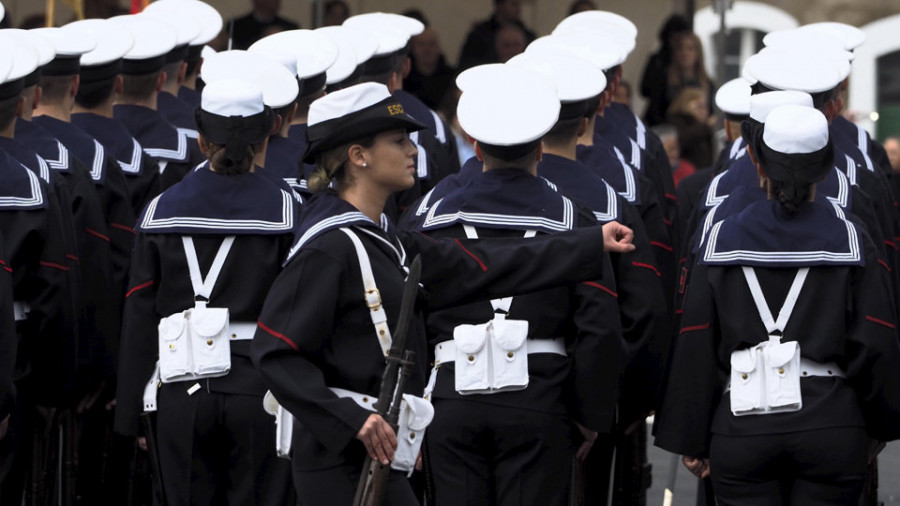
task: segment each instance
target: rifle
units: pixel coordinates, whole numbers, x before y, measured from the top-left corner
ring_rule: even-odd
[[[159,453],[153,416],[151,412],[143,412],[140,416],[145,435],[147,446],[147,451],[152,479],[153,502],[154,506],[165,506],[167,504],[159,459]]]
[[[375,406],[376,412],[384,418],[397,433],[398,423],[403,393],[415,359],[415,353],[404,348],[418,292],[418,283],[421,273],[421,261],[418,254],[412,261],[404,287],[400,311],[397,324],[383,374],[379,396]],[[390,464],[384,465],[366,455],[353,504],[355,506],[379,506],[383,499],[386,483],[390,470]]]

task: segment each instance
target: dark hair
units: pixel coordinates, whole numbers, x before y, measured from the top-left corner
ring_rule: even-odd
[[[187,65],[186,72],[186,76],[192,76],[196,71],[201,62],[200,58],[195,60],[186,60]]]
[[[86,109],[92,109],[97,107],[109,98],[113,91],[115,83],[115,76],[111,78],[92,82],[82,82],[79,87],[75,100],[76,104]]]
[[[307,186],[311,192],[321,192],[328,188],[333,180],[340,182],[345,181],[346,173],[345,167],[349,159],[348,151],[350,146],[358,144],[366,148],[371,148],[375,142],[375,135],[370,135],[357,140],[351,141],[325,151],[319,154],[316,158],[316,165],[307,179]]]
[[[40,80],[40,85],[42,89],[42,96],[48,103],[57,102],[65,98],[70,88],[72,80],[75,76],[70,75],[62,76],[49,76],[41,75]]]
[[[151,73],[136,75],[123,74],[123,88],[122,97],[131,100],[143,100],[148,98],[156,92],[156,82],[161,71],[151,72]]]
[[[277,116],[281,118],[282,123],[282,127],[288,124],[288,116],[291,111],[292,107],[295,105],[296,101],[294,101],[285,106],[281,107],[277,109],[273,109],[273,113]],[[272,135],[278,135],[277,133]]]
[[[541,138],[524,144],[509,146],[502,146],[480,143],[479,144],[487,162],[488,159],[511,166],[518,166],[527,165],[533,159],[535,154],[541,143]]]
[[[690,21],[684,16],[680,14],[673,14],[666,19],[658,33],[659,39],[662,45],[663,49],[669,49],[669,40],[674,33],[684,31],[689,31],[692,29]]]
[[[798,209],[810,196],[811,184],[807,183],[789,182],[776,180],[769,178],[769,189],[771,193],[787,213],[794,214]]]
[[[6,99],[0,100],[0,129],[4,129],[10,126],[17,116],[17,106],[21,96],[21,94],[16,95]]]
[[[421,22],[425,27],[429,27],[429,21],[421,10],[417,8],[411,8],[401,13],[401,15],[415,19]]]
[[[178,61],[167,63],[163,66],[163,70],[167,75],[166,83],[175,83],[177,80],[178,73],[182,64],[184,63],[184,60],[178,60]]]
[[[576,135],[584,117],[559,120],[544,137],[543,140],[546,144],[553,145],[557,145],[564,144],[573,140]]]
[[[596,10],[597,7],[593,1],[589,0],[575,0],[571,5],[568,12],[570,16],[583,11],[584,10]]]
[[[228,156],[227,151],[224,145],[214,144],[209,143],[207,152],[207,156],[211,166],[217,173],[225,175],[235,175],[248,173],[253,165],[253,159],[256,153],[256,146],[249,145],[242,159],[234,159]]]

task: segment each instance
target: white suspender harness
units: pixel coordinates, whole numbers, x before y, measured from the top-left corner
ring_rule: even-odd
[[[387,321],[387,316],[382,304],[381,296],[376,284],[369,257],[359,237],[350,228],[340,228],[350,239],[356,251],[364,288],[364,296],[367,306],[370,310],[370,316],[376,331],[376,336],[384,356],[388,356],[392,343],[392,336]]]
[[[193,242],[191,236],[181,236],[190,274],[191,283],[196,297],[204,297],[208,301],[213,288],[220,274],[225,261],[234,241],[235,236],[227,236],[223,241],[218,250],[211,267],[205,279],[203,277],[200,271],[199,263]]]
[[[804,284],[809,271],[808,267],[799,269],[794,279],[777,320],[774,319],[763,294],[753,267],[743,266],[742,270],[749,287],[759,314],[768,333],[771,334],[777,330],[782,333],[793,311],[801,290]]]

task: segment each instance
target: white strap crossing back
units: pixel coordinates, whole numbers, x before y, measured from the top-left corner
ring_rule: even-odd
[[[783,333],[785,327],[789,320],[806,278],[809,271],[809,267],[804,267],[799,269],[795,277],[782,307],[779,313],[777,320],[773,319],[772,313],[769,308],[753,268],[745,265],[742,269],[758,311],[768,333],[771,334],[776,330]]]
[[[389,354],[392,343],[392,336],[387,321],[387,316],[382,304],[380,293],[377,287],[368,254],[357,234],[348,228],[344,227],[339,229],[349,237],[356,251],[361,272],[364,289],[364,296],[366,303],[370,310],[370,314],[381,349],[385,356]]]
[[[508,314],[513,298],[514,297],[504,297],[506,298],[494,299],[490,301],[495,312],[500,311],[504,314]],[[468,239],[478,239],[477,231],[472,225],[462,225]],[[536,230],[527,230],[524,235],[525,238],[530,238],[536,236]]]
[[[195,296],[201,296],[209,300],[212,291],[236,236],[226,236],[218,250],[211,267],[205,279],[202,276],[196,251],[191,237],[182,235],[182,239],[190,274],[191,282]]]

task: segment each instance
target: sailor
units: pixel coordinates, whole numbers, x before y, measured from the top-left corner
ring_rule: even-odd
[[[621,434],[627,431],[632,434],[642,426],[632,424],[654,409],[671,333],[671,322],[668,316],[661,280],[655,271],[644,267],[656,265],[653,250],[638,211],[589,168],[576,159],[576,140],[589,129],[606,83],[602,72],[588,61],[558,48],[536,47],[508,61],[509,65],[526,65],[549,74],[556,82],[562,104],[560,120],[543,138],[543,157],[537,167],[538,175],[548,180],[560,193],[589,206],[599,222],[618,221],[635,230],[636,251],[625,255],[611,255],[613,273],[617,289],[618,308],[626,350],[618,407],[618,419],[623,422],[615,431],[619,434],[615,439],[611,433],[600,437],[585,461],[585,501],[589,504],[605,501],[608,496],[613,447],[617,445],[617,460],[624,452]],[[620,475],[626,471],[621,464],[617,470]]]
[[[326,92],[330,93],[362,82],[362,77],[366,69],[366,62],[378,51],[378,41],[370,35],[341,26],[326,26],[313,30],[328,37],[338,48],[338,56],[334,63],[326,72]]]
[[[158,162],[160,169],[162,190],[179,181],[190,171],[205,160],[194,138],[190,138],[188,130],[177,127],[167,120],[157,109],[157,98],[166,82],[167,76],[163,70],[166,55],[175,47],[177,40],[176,32],[168,25],[149,16],[129,15],[112,18],[115,22],[126,23],[135,38],[134,45],[124,57],[122,70],[123,80],[123,90],[114,107],[114,118],[123,124],[142,146],[145,152]]]
[[[415,233],[396,232],[382,212],[390,194],[414,184],[413,162],[416,152],[405,132],[423,127],[411,118],[383,84],[365,83],[330,93],[312,104],[309,117],[307,160],[315,160],[318,166],[309,184],[324,193],[315,196],[305,208],[295,246],[264,304],[253,346],[254,361],[277,400],[298,419],[293,435],[292,462],[295,487],[307,505],[350,504],[366,455],[385,466],[394,459],[394,468],[411,473],[418,453],[412,443],[422,441],[421,431],[430,419],[429,405],[411,396],[406,400],[417,412],[400,437],[373,408],[392,338],[390,332],[396,330],[408,260],[420,253],[423,259],[422,281],[429,293],[427,305],[439,307],[483,297],[496,297],[598,277],[604,256],[598,254],[600,227],[519,241],[466,240],[437,241]],[[416,361],[404,393],[421,396],[425,383],[427,356],[423,315],[416,309],[410,316],[407,347],[416,352]],[[384,504],[418,504],[406,479],[398,470],[389,473]],[[522,257],[554,261],[521,263]],[[306,295],[310,286],[316,286],[316,297],[311,299]]]
[[[124,176],[134,214],[138,215],[147,203],[160,193],[159,170],[157,162],[146,153],[141,145],[122,124],[113,118],[113,106],[117,98],[122,92],[122,58],[134,45],[134,37],[125,25],[108,20],[90,19],[71,23],[65,27],[74,30],[84,30],[97,41],[97,48],[81,56],[80,81],[71,118],[72,123],[82,129],[102,144],[106,151],[116,159]]]
[[[59,430],[49,419],[39,415],[36,406],[63,408],[71,406],[75,400],[78,354],[76,338],[77,319],[72,312],[65,244],[62,235],[53,228],[54,213],[46,182],[7,153],[0,149],[0,168],[4,182],[0,207],[0,229],[4,240],[5,260],[4,270],[14,273],[12,289],[17,347],[14,355],[8,358],[15,369],[3,373],[15,383],[15,404],[7,407],[9,430],[1,445],[0,489],[4,501],[21,502],[28,475],[33,469],[31,459],[33,437],[42,430]],[[21,94],[26,78],[37,66],[37,52],[21,40],[0,31],[4,51],[0,56],[0,127],[3,137],[13,137],[18,112],[23,104]]]
[[[887,441],[900,437],[900,370],[893,366],[900,358],[900,351],[895,336],[889,274],[868,236],[837,213],[832,203],[812,189],[834,166],[826,116],[810,107],[782,106],[769,113],[762,133],[749,141],[768,197],[716,223],[702,245],[698,264],[691,273],[680,332],[674,344],[662,406],[656,417],[656,444],[683,457],[687,467],[700,477],[711,475],[718,504],[856,504],[865,477],[868,436]]]
[[[436,504],[566,504],[574,454],[583,461],[599,434],[608,435],[613,430],[620,364],[624,355],[614,279],[609,268],[604,278],[514,297],[472,303],[430,313],[426,321],[429,346],[434,348],[433,397],[435,419],[426,442],[433,475]],[[484,164],[484,172],[433,204],[419,230],[434,238],[529,237],[595,225],[596,219],[591,210],[568,199],[537,175],[542,136],[555,127],[560,115],[560,99],[553,81],[529,67],[529,62],[512,63],[494,66],[468,81],[456,111],[461,125],[475,140],[476,155]],[[598,96],[597,81],[579,84],[576,78],[574,92]],[[584,117],[584,102],[575,106],[577,121]],[[529,261],[545,263],[553,260],[530,257]],[[582,437],[573,437],[572,426],[577,426]],[[553,70],[565,71],[563,62]]]
[[[204,58],[203,54],[203,48],[219,35],[223,26],[223,20],[221,14],[213,7],[207,3],[200,0],[183,1],[179,0],[154,1],[141,12],[154,14],[172,19],[184,16],[189,16],[195,19],[199,26],[199,34],[189,42],[184,60],[186,67],[183,80],[176,94],[177,98],[189,106],[190,115],[189,120],[193,118],[193,110],[200,106],[200,94],[197,84]],[[194,123],[186,123],[186,128],[195,128]],[[165,93],[170,87],[166,86]]]
[[[282,130],[279,135],[271,137],[267,154],[267,163],[269,167],[283,167],[282,176],[289,185],[306,200],[311,196],[306,180],[314,165],[301,163],[307,146],[305,130],[310,103],[324,95],[327,73],[338,57],[338,47],[330,38],[319,32],[308,30],[294,30],[274,34],[264,38],[251,45],[248,51],[252,53],[289,54],[295,59],[292,67],[299,86],[299,92],[292,108],[285,107],[278,113],[282,118]]]
[[[238,504],[293,505],[288,463],[275,455],[275,426],[263,408],[264,384],[250,362],[250,347],[261,304],[291,244],[298,213],[293,196],[254,170],[264,159],[267,139],[274,125],[274,113],[263,104],[262,90],[244,81],[223,80],[208,84],[202,92],[202,106],[196,115],[200,141],[210,161],[152,201],[139,219],[132,273],[126,299],[115,428],[123,434],[137,436],[140,412],[157,410],[156,436],[164,495],[170,505],[209,504],[221,501]]]
[[[160,114],[175,126],[186,132],[189,138],[196,139],[197,135],[196,126],[193,120],[194,107],[179,98],[178,94],[187,78],[187,58],[191,47],[196,47],[195,42],[201,31],[201,25],[193,11],[188,8],[175,6],[170,2],[163,2],[161,7],[156,7],[157,2],[153,2],[154,7],[149,7],[141,12],[140,16],[149,16],[156,20],[168,24],[176,33],[176,45],[165,54],[165,61],[162,71],[166,77],[165,81],[157,96],[157,109]]]

